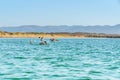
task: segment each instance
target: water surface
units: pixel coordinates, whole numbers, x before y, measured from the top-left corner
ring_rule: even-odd
[[[1,38],[0,41],[0,80],[120,80],[120,39],[96,39],[98,38],[90,39],[59,39],[59,41],[54,43],[50,42],[47,38],[48,45],[39,45],[40,40],[39,39],[31,39],[21,38],[23,39],[17,38]],[[29,44],[30,39],[33,43],[33,45]]]

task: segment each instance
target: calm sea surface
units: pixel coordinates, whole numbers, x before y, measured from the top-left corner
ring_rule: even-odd
[[[40,40],[36,38],[37,39],[29,39],[24,38],[20,39],[11,38],[7,39],[5,38],[1,38],[0,41],[0,80],[120,80],[120,39],[96,39],[98,38],[90,39],[59,39],[59,41],[54,43],[50,42],[47,38],[48,45],[39,45]],[[29,44],[29,40],[32,40],[33,44],[34,45]]]

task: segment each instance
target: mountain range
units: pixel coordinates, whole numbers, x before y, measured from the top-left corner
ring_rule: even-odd
[[[111,25],[102,25],[104,26],[100,25],[90,26],[74,25],[70,26],[65,25],[55,26],[43,26],[33,25],[29,25],[15,26],[4,27],[0,27],[1,32],[2,31],[13,32],[49,32],[47,33],[54,32],[71,32],[69,33],[77,32],[81,32],[96,33],[100,33],[115,34],[120,34],[120,24],[116,24],[118,25],[109,26]]]

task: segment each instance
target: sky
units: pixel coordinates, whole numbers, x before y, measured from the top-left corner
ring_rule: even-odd
[[[39,25],[43,26],[48,25],[113,25],[120,24],[120,0],[0,0],[0,27],[9,26],[29,25]]]

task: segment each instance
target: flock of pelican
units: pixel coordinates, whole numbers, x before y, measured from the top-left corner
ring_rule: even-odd
[[[47,41],[44,40],[44,37],[37,37],[40,38],[40,42],[39,45],[47,45]],[[57,39],[53,38],[50,39],[51,42],[54,42],[59,41]],[[31,40],[30,39],[30,44],[33,44]]]

